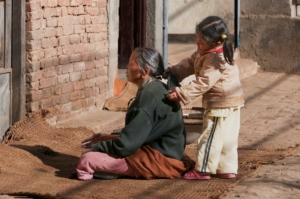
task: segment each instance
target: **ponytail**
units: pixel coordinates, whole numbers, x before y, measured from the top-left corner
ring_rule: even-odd
[[[223,53],[225,60],[228,64],[233,65],[234,63],[234,58],[233,60],[234,55],[234,51],[232,42],[228,39],[226,35],[225,34],[226,38],[225,36],[224,40],[222,35],[223,43]]]

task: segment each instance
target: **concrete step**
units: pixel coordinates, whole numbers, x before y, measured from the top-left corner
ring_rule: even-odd
[[[260,67],[256,62],[250,59],[239,58],[235,60],[235,61],[239,68],[240,74],[240,80],[242,80],[253,75],[255,75]]]

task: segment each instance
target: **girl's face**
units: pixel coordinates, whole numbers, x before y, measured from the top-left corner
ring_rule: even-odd
[[[142,80],[143,81],[142,75],[139,69],[137,61],[136,62],[137,57],[137,53],[135,52],[133,52],[130,57],[129,62],[126,68],[127,69],[126,71],[127,79],[130,83],[131,82],[135,84],[139,84]]]
[[[204,40],[198,32],[196,32],[196,40],[198,48],[199,53],[200,52],[203,52],[208,51],[213,48],[212,46],[207,43],[208,42]]]

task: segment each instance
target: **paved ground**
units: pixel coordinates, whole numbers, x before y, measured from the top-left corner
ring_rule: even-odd
[[[252,76],[242,80],[246,101],[245,106],[242,110],[241,123],[241,128],[239,140],[239,146],[242,148],[254,148],[258,150],[263,148],[274,149],[278,149],[292,147],[300,143],[300,138],[299,134],[300,126],[300,76],[265,72],[258,71],[258,73]],[[237,185],[226,195],[225,199],[238,198],[252,199],[259,198],[283,198],[292,199],[300,198],[300,150],[297,153],[290,157],[284,159],[273,164],[260,167],[256,175],[251,177]],[[61,124],[57,126],[85,126],[96,129],[107,129],[112,128],[115,124],[122,125],[124,113],[117,113],[109,112],[100,111],[89,113]],[[191,46],[183,46],[173,45],[173,51],[168,53],[175,52],[172,56],[173,62],[177,58],[180,60],[183,56],[191,54]]]

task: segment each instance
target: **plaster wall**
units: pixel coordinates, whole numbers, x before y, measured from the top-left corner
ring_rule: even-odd
[[[250,1],[242,0],[241,3],[240,32],[240,39],[241,43],[240,52],[241,57],[248,58],[255,60],[261,68],[267,71],[278,72],[283,72],[296,74],[300,74],[300,62],[299,57],[300,45],[299,47],[300,39],[300,17],[291,17],[291,5],[289,0],[278,0],[268,1],[254,0]]]
[[[195,34],[195,26],[202,20],[206,17],[211,15],[215,15],[219,16],[224,19],[228,26],[230,33],[234,33],[234,12],[235,8],[233,0],[169,0],[169,29],[168,34]]]

